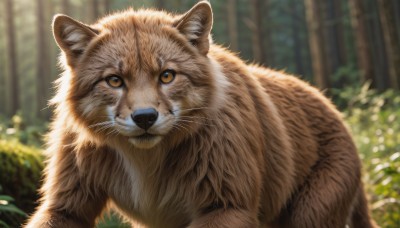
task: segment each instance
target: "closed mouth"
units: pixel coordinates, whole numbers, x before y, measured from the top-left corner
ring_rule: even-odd
[[[144,133],[144,134],[136,136],[130,137],[128,138],[129,142],[133,144],[135,146],[142,149],[149,149],[153,147],[161,141],[162,137],[161,135],[157,135],[148,133]]]
[[[157,135],[150,134],[148,133],[144,133],[144,134],[137,136],[133,137],[140,140],[150,140],[157,136]]]

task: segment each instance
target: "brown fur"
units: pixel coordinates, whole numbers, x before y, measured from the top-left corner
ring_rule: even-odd
[[[360,178],[361,164],[351,138],[334,106],[316,89],[292,76],[253,65],[248,65],[227,50],[210,43],[209,33],[212,25],[211,8],[207,2],[200,2],[183,16],[148,10],[130,10],[109,16],[89,27],[63,15],[56,16],[54,22],[54,36],[63,53],[63,65],[67,69],[60,79],[58,92],[53,101],[57,107],[47,150],[49,158],[42,193],[41,205],[25,227],[93,227],[96,220],[107,206],[114,206],[128,219],[137,224],[151,227],[344,227],[346,223],[354,227],[372,227]],[[141,142],[136,136],[145,133],[133,124],[130,116],[136,109],[154,107],[160,114],[159,120],[148,131],[159,136]],[[158,82],[158,76],[164,69],[174,69],[177,73],[174,82],[165,85]],[[121,76],[126,84],[123,88],[110,88],[103,78],[112,74]]]

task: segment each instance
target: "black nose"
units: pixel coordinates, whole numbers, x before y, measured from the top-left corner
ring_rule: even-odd
[[[153,108],[149,108],[145,109],[139,109],[133,112],[135,113],[131,114],[131,117],[138,127],[139,127],[146,130],[150,128],[156,121],[158,117],[158,112]]]

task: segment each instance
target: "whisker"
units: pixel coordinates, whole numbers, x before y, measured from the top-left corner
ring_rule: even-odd
[[[189,123],[183,122],[179,122],[179,123],[182,127],[186,127],[185,128],[189,134],[193,137],[193,132],[192,132],[186,128],[190,128],[189,129],[191,128],[191,124]]]
[[[172,110],[172,112],[181,111],[188,111],[197,110],[212,109],[209,107],[199,107],[195,108],[183,109],[178,109]]]
[[[118,135],[119,133],[116,129],[112,129],[111,131],[107,133],[107,137],[108,136]]]
[[[190,123],[195,123],[208,126],[212,126],[215,127],[215,125],[211,124],[209,124],[202,122],[190,120],[184,120],[180,119],[179,121]]]
[[[208,117],[196,116],[180,116],[180,118],[197,119],[195,118],[200,119],[206,120],[213,121],[214,121],[214,119],[206,118]]]
[[[172,128],[178,130],[180,132],[184,133],[181,128],[180,128],[177,126],[173,125]]]
[[[98,133],[99,133],[113,127],[113,125],[112,124],[108,124],[108,125],[103,126],[96,131]]]
[[[189,134],[191,134],[191,133],[188,128],[185,128],[189,126],[184,126],[183,123],[179,124],[178,123],[174,123],[173,126],[174,127],[176,127],[181,130],[183,129],[184,130]]]
[[[93,128],[94,127],[101,126],[109,124],[112,124],[114,122],[112,121],[106,121],[102,122],[94,124],[88,126],[88,128]]]

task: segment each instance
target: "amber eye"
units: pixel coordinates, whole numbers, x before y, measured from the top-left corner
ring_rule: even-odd
[[[122,78],[116,75],[110,75],[105,78],[105,80],[109,86],[114,88],[118,88],[122,87],[124,83],[123,82]]]
[[[172,70],[165,70],[165,71],[161,73],[159,79],[161,83],[166,84],[171,83],[175,78],[176,72]]]

